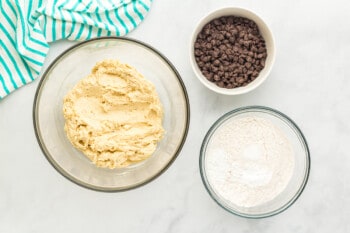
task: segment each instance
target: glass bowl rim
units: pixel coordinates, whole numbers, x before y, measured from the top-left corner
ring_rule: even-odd
[[[48,161],[57,172],[70,181],[84,188],[96,191],[107,192],[119,192],[126,191],[140,187],[151,182],[157,178],[169,168],[179,155],[185,143],[188,134],[190,122],[190,106],[189,99],[186,87],[181,76],[175,67],[166,56],[152,46],[146,43],[136,39],[123,37],[111,36],[104,36],[83,41],[71,46],[58,55],[49,65],[44,72],[41,77],[35,93],[32,112],[33,124],[35,135],[40,148],[42,152]],[[142,46],[142,47],[151,51],[166,63],[175,75],[178,80],[184,96],[186,114],[185,121],[185,128],[179,145],[170,161],[160,170],[155,175],[144,181],[131,186],[128,186],[124,188],[102,187],[84,182],[74,177],[64,170],[55,160],[48,151],[43,140],[39,129],[37,116],[39,97],[48,76],[48,74],[57,63],[59,63],[62,58],[76,49],[87,44],[103,40],[126,41]]]
[[[240,107],[227,112],[216,120],[209,129],[206,134],[204,138],[200,149],[199,164],[200,175],[203,183],[206,189],[210,196],[217,204],[230,213],[241,217],[253,219],[257,219],[269,217],[276,215],[284,211],[294,204],[303,192],[305,188],[308,181],[311,168],[311,162],[310,151],[305,136],[297,125],[293,120],[283,113],[275,109],[269,107],[256,105]],[[293,126],[295,132],[301,141],[300,143],[303,144],[305,154],[306,164],[305,173],[303,181],[300,186],[298,190],[289,201],[277,209],[270,212],[259,214],[248,214],[241,212],[235,210],[225,205],[216,197],[217,195],[213,193],[211,186],[208,182],[204,166],[205,152],[208,143],[212,135],[221,124],[232,117],[240,114],[246,112],[256,112],[256,111],[265,113],[273,116],[290,123],[289,127],[293,129]]]

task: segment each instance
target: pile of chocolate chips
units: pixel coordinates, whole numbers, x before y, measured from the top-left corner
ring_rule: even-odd
[[[194,53],[197,64],[202,73],[208,80],[213,82],[220,87],[227,88],[232,88],[244,86],[253,81],[264,67],[267,56],[266,44],[264,39],[261,35],[255,22],[246,18],[233,16],[225,16],[213,20],[206,24],[197,36],[194,46]]]

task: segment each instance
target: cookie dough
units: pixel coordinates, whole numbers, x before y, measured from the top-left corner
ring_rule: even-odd
[[[163,113],[162,106],[154,85],[146,79],[134,68],[127,64],[123,64],[116,60],[105,60],[96,64],[92,69],[92,73],[85,78],[79,81],[76,85],[64,98],[63,111],[65,122],[65,131],[69,140],[76,148],[80,150],[95,164],[99,167],[114,168],[121,168],[137,162],[143,161],[152,155],[163,135],[164,131],[162,124]]]

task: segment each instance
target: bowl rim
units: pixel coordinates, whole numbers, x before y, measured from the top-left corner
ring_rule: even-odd
[[[260,15],[248,9],[240,7],[235,7],[222,7],[214,10],[208,13],[199,20],[193,30],[191,35],[189,48],[190,52],[190,63],[193,71],[198,80],[206,87],[212,91],[220,94],[227,95],[239,95],[251,92],[257,88],[263,83],[264,83],[270,74],[275,62],[276,56],[276,49],[274,36],[269,26],[263,19]],[[270,66],[266,67],[265,65],[266,72],[264,76],[259,79],[259,83],[249,87],[249,83],[246,87],[240,88],[235,88],[229,89],[216,86],[212,85],[213,83],[207,80],[202,74],[199,69],[195,60],[194,53],[194,43],[198,33],[201,29],[199,26],[204,23],[203,27],[205,23],[209,22],[214,19],[220,17],[219,15],[214,18],[211,17],[218,13],[229,10],[241,12],[245,15],[246,14],[250,14],[257,18],[266,29],[266,33],[268,34],[271,40],[271,47],[272,53],[270,54],[271,58]],[[253,83],[258,79],[254,79],[251,83]],[[246,16],[240,16],[248,18],[250,18]],[[222,16],[229,14],[223,14]],[[234,13],[231,15],[235,15]]]
[[[207,191],[210,196],[217,204],[230,213],[241,217],[253,219],[257,219],[269,217],[276,215],[284,211],[294,204],[303,192],[308,182],[311,168],[311,160],[310,151],[305,136],[297,125],[293,120],[283,113],[275,109],[269,107],[256,105],[240,107],[226,113],[216,120],[207,132],[202,142],[199,159],[199,168],[202,181]],[[207,145],[212,135],[219,126],[224,122],[231,117],[247,111],[253,112],[256,111],[266,113],[272,115],[281,119],[289,123],[293,127],[295,132],[300,138],[304,148],[305,148],[305,153],[306,165],[304,179],[296,193],[295,193],[291,199],[279,208],[273,211],[260,214],[248,214],[231,209],[223,204],[216,196],[213,192],[211,186],[208,182],[204,166],[205,162],[204,161],[206,156],[205,151]]]
[[[96,191],[105,192],[121,192],[126,191],[140,187],[149,183],[157,178],[169,168],[179,155],[186,141],[189,129],[190,121],[190,103],[186,87],[178,71],[168,58],[152,46],[146,43],[136,39],[123,37],[111,36],[102,36],[104,37],[93,38],[76,44],[68,48],[61,53],[51,62],[42,75],[36,90],[34,98],[32,111],[33,125],[37,141],[42,152],[48,161],[57,172],[70,181],[80,186],[81,187]],[[150,50],[162,59],[170,68],[175,74],[183,91],[186,109],[185,128],[181,141],[172,158],[166,165],[153,176],[143,182],[138,183],[132,186],[128,186],[124,188],[102,187],[90,184],[82,181],[74,177],[67,172],[52,158],[45,145],[42,139],[41,133],[39,131],[39,127],[37,123],[37,115],[39,98],[43,85],[47,78],[48,74],[60,59],[79,47],[100,40],[105,40],[126,41],[140,45],[145,48]]]

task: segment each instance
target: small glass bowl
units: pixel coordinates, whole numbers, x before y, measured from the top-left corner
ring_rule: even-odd
[[[201,147],[199,163],[201,178],[208,192],[215,202],[230,213],[243,217],[250,218],[262,218],[275,215],[285,210],[293,204],[301,194],[308,180],[310,169],[310,155],[308,146],[305,138],[301,131],[298,127],[289,117],[278,111],[267,107],[259,106],[250,106],[236,109],[227,113],[218,119],[208,131],[204,139]],[[295,160],[294,168],[292,176],[286,188],[276,197],[272,200],[260,205],[248,208],[237,206],[220,196],[213,188],[208,179],[206,169],[206,162],[207,148],[211,141],[212,137],[220,127],[224,126],[228,120],[235,118],[247,117],[248,116],[254,116],[269,120],[282,131],[290,142],[294,150]]]
[[[131,189],[147,183],[157,177],[170,166],[180,152],[187,135],[189,124],[189,102],[185,86],[179,74],[169,60],[152,47],[134,39],[111,37],[102,37],[80,43],[70,48],[57,57],[44,73],[37,90],[34,102],[33,111],[34,127],[38,142],[44,154],[53,167],[64,176],[75,183],[84,187],[100,191],[121,191]],[[87,76],[96,63],[106,59],[117,59],[134,67],[154,84],[161,100],[164,114],[163,125],[165,132],[163,139],[159,142],[156,150],[151,157],[144,161],[125,168],[116,169],[100,168],[96,167],[83,153],[72,146],[64,132],[63,99],[67,92],[72,89],[79,80]]]

